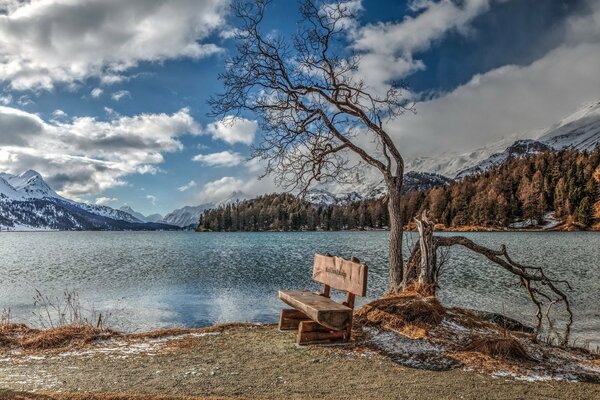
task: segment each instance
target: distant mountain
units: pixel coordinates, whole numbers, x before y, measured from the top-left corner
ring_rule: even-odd
[[[600,145],[600,100],[585,105],[573,113],[547,128],[517,133],[485,146],[465,153],[447,153],[434,157],[419,157],[408,160],[406,164],[406,169],[421,172],[436,173],[455,178],[462,178],[471,174],[476,174],[487,170],[491,167],[502,163],[509,159],[545,151],[558,150],[569,148],[581,150],[591,150]]]
[[[308,203],[323,205],[346,205],[357,201],[370,200],[380,198],[387,194],[387,188],[383,180],[373,184],[366,183],[353,185],[353,191],[345,191],[342,186],[334,191],[330,191],[323,188],[316,188],[310,189],[304,198]],[[423,190],[447,184],[452,180],[441,175],[428,173],[409,172],[404,175],[403,193],[406,193],[417,190]]]
[[[503,151],[513,143],[518,140],[525,139],[530,135],[537,137],[540,133],[537,131],[514,134],[482,147],[466,152],[461,153],[455,152],[449,152],[431,157],[422,156],[413,158],[408,158],[405,163],[405,170],[425,173],[433,173],[448,177],[453,178],[461,171],[477,166],[479,163],[495,154]]]
[[[65,198],[57,194],[44,180],[40,174],[33,170],[29,170],[19,175],[14,175],[6,173],[0,173],[0,229],[5,230],[137,230],[176,229],[176,227],[165,224],[146,223],[127,212],[103,206],[76,202]]]
[[[14,175],[6,173],[0,173],[0,197],[3,193],[7,197],[14,200],[20,200],[36,198],[38,199],[45,198],[51,198],[67,200],[60,196],[45,182],[40,174],[33,170],[28,170],[19,175]]]
[[[129,206],[125,205],[121,207],[118,209],[133,216],[139,220],[143,222],[159,222],[163,219],[162,215],[157,213],[146,216],[141,213],[134,210]]]
[[[547,129],[539,139],[542,143],[546,144],[556,150],[560,150],[566,148],[574,148],[580,150],[591,150],[600,145],[600,100],[586,105],[574,113],[563,119],[556,124]]]
[[[588,104],[550,127],[542,131],[538,140],[529,139],[525,140],[518,140],[501,152],[495,153],[476,164],[458,172],[455,178],[460,179],[470,175],[481,173],[504,163],[510,159],[522,157],[547,151],[555,151],[570,148],[590,151],[600,145],[600,101]]]
[[[457,173],[456,179],[460,179],[470,175],[482,173],[492,168],[500,165],[514,158],[518,158],[553,150],[553,148],[542,142],[534,140],[518,140],[510,146],[506,148],[503,152],[494,154],[474,166],[465,169]]]
[[[194,226],[194,227],[198,225],[199,218],[203,211],[217,206],[213,203],[207,203],[196,206],[186,206],[182,208],[175,210],[164,217],[161,222],[182,227]]]

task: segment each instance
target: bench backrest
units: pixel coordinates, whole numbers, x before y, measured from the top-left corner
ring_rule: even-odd
[[[340,257],[334,256],[315,254],[312,279],[329,286],[335,289],[349,292],[362,297],[366,296],[367,278],[368,267],[360,262],[346,260]]]

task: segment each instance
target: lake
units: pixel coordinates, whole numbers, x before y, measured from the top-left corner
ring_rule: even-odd
[[[337,254],[345,257],[356,256],[369,265],[368,297],[373,299],[385,292],[386,284],[387,232],[212,233],[176,232],[24,232],[0,233],[0,310],[10,307],[13,319],[35,325],[33,298],[36,288],[49,297],[62,296],[63,291],[77,291],[84,307],[110,313],[107,324],[118,329],[132,331],[175,326],[198,327],[220,322],[237,321],[276,322],[282,304],[277,298],[278,288],[303,288],[316,290],[320,287],[311,281],[312,255],[316,252]],[[545,267],[549,274],[570,281],[574,289],[569,293],[575,315],[572,337],[581,344],[587,339],[593,347],[600,345],[600,232],[479,232],[463,234],[482,245],[497,247],[504,242],[514,259],[528,265]],[[457,248],[452,251],[442,276],[440,298],[447,304],[503,313],[531,323],[535,310],[515,278],[482,257]],[[408,234],[407,243],[415,237]]]

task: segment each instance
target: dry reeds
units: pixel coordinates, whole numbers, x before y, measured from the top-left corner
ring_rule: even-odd
[[[27,350],[40,350],[55,349],[79,346],[93,342],[94,340],[105,339],[116,335],[116,333],[106,329],[102,329],[84,325],[69,325],[43,330],[32,329],[23,324],[0,325],[0,347],[9,348],[13,348],[17,347]]]
[[[483,336],[475,339],[468,345],[465,347],[464,351],[477,352],[493,358],[498,358],[522,361],[532,360],[531,359],[522,344],[515,338],[511,336]]]
[[[67,325],[51,329],[41,331],[37,331],[33,334],[27,335],[21,339],[19,344],[23,349],[42,350],[79,346],[90,343],[98,339],[105,339],[115,334],[111,331],[83,325]]]

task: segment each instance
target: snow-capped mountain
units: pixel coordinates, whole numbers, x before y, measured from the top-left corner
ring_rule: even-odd
[[[461,171],[474,167],[481,162],[495,154],[502,152],[513,143],[518,140],[533,137],[538,137],[542,131],[529,131],[510,135],[488,145],[466,152],[446,152],[433,157],[423,156],[412,158],[408,158],[405,163],[405,169],[411,171],[438,174],[447,177],[453,178]]]
[[[344,186],[340,186],[330,191],[323,188],[314,188],[309,190],[304,197],[310,203],[322,205],[341,205],[348,204],[353,202],[381,198],[387,194],[387,189],[384,180],[374,183],[365,183],[353,185],[354,190],[348,191],[344,191]],[[410,171],[404,175],[403,193],[406,193],[417,190],[425,190],[434,187],[448,184],[451,180],[438,174],[422,173]]]
[[[572,148],[580,150],[590,150],[600,145],[600,100],[585,105],[573,113],[554,124],[544,129],[536,129],[531,131],[516,133],[491,144],[466,153],[446,153],[436,157],[419,157],[407,161],[406,168],[410,170],[425,172],[432,172],[459,179],[468,175],[480,173],[501,164],[510,158],[520,157],[544,151],[561,150],[567,148]]]
[[[0,173],[0,197],[3,193],[7,197],[16,200],[20,200],[36,198],[38,199],[45,198],[54,198],[63,200],[67,200],[55,193],[43,179],[40,174],[33,170],[28,170],[19,175],[14,175],[6,173]]]
[[[563,119],[556,124],[547,129],[539,139],[543,143],[547,144],[556,150],[567,148],[574,148],[580,150],[590,150],[600,145],[600,100],[586,105],[574,113]]]
[[[467,176],[481,173],[504,163],[510,159],[522,157],[548,151],[553,151],[552,147],[539,141],[528,139],[524,140],[518,140],[502,152],[494,154],[476,165],[458,172],[455,179],[461,179]]]
[[[157,213],[146,216],[141,213],[136,211],[129,206],[125,205],[121,207],[120,206],[119,210],[131,215],[143,222],[159,222],[163,219],[162,215]]]
[[[163,218],[161,222],[182,227],[186,227],[191,225],[196,226],[198,225],[199,219],[202,212],[208,209],[217,207],[214,203],[208,203],[195,206],[186,206],[175,210],[168,214]]]
[[[143,222],[129,213],[104,206],[76,202],[65,198],[57,194],[44,180],[40,174],[33,170],[29,170],[19,175],[14,175],[6,173],[0,173],[0,229],[7,230],[13,229],[24,230],[44,229],[63,230],[107,230],[174,229],[175,227],[164,224],[148,224]]]

